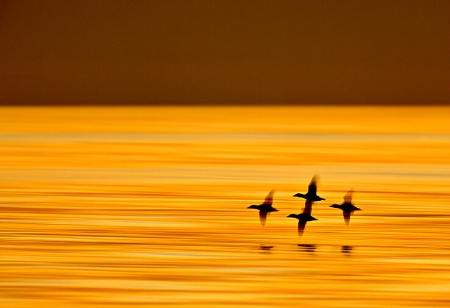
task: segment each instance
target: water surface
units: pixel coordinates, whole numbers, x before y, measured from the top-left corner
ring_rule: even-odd
[[[2,307],[97,307],[103,306],[214,307],[408,307],[447,307],[450,303],[450,215],[449,211],[450,149],[450,108],[265,107],[99,108],[2,108],[0,130],[0,212],[0,264],[2,275],[0,282],[0,303]],[[296,220],[285,218],[291,213],[300,213],[305,203],[291,195],[305,191],[314,173],[319,175],[318,194],[328,200],[313,205],[313,216],[320,220],[308,223],[302,238],[297,237]],[[354,203],[363,210],[355,213],[347,228],[339,210],[328,207],[333,203],[341,203],[345,192],[354,188]],[[274,207],[281,211],[269,215],[265,228],[261,228],[257,212],[246,207],[261,203],[271,189],[275,189]]]

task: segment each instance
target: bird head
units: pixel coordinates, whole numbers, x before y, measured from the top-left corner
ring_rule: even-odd
[[[251,205],[247,208],[252,209],[258,209],[258,205]]]
[[[299,218],[297,216],[299,215],[296,214],[291,214],[286,217],[291,218]]]

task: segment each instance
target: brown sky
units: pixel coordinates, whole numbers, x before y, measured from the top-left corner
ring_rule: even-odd
[[[83,1],[0,0],[0,105],[83,105],[108,104],[139,105],[230,104],[351,104],[450,105],[450,1],[362,1],[261,1],[189,1],[107,1],[103,0]]]

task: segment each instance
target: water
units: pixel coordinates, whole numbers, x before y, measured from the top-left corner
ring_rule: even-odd
[[[0,307],[100,307],[104,306],[213,307],[412,307],[447,307],[450,303],[450,215],[449,211],[450,147],[449,108],[268,107],[264,108],[150,107],[122,108],[2,108],[0,129],[1,171],[0,202],[0,268]],[[308,223],[301,239],[297,234],[297,221],[285,216],[302,211],[305,202],[291,196],[297,192],[305,192],[313,174],[319,175],[318,194],[328,200],[314,204],[312,215],[320,220]],[[333,203],[342,203],[344,194],[352,187],[355,191],[353,201],[362,211],[355,212],[348,227],[344,223],[340,210],[328,207]],[[281,211],[269,215],[266,226],[262,228],[256,211],[246,206],[261,203],[271,189],[275,189],[274,207]]]

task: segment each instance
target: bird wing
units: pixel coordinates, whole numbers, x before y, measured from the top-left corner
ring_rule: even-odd
[[[351,215],[353,214],[353,211],[343,211],[343,214],[344,220],[347,226],[348,225],[349,225]]]
[[[305,221],[299,220],[298,225],[298,236],[301,237],[305,229],[306,225],[307,222]]]
[[[271,190],[268,195],[267,195],[263,204],[266,205],[271,206],[273,202],[273,195],[275,191],[273,190]]]
[[[263,211],[259,211],[259,216],[261,225],[264,226],[265,226],[266,221],[268,214],[268,212]]]
[[[316,177],[314,176],[311,181],[308,187],[308,191],[307,194],[310,195],[311,195],[315,196],[317,192],[317,190]]]
[[[347,203],[351,203],[352,201],[352,197],[353,191],[352,189],[348,191],[344,196],[344,202]]]
[[[305,206],[303,212],[303,214],[307,214],[311,215],[312,210],[312,206],[313,202],[308,200],[305,201]]]

